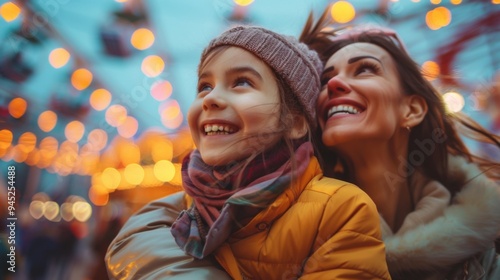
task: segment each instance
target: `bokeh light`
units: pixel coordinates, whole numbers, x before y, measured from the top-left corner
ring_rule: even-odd
[[[159,75],[163,72],[165,65],[165,64],[162,58],[156,55],[150,55],[145,58],[142,62],[141,69],[144,74],[148,77],[155,77]]]
[[[109,201],[109,193],[106,189],[106,188],[100,185],[92,185],[89,190],[89,198],[92,203],[97,206],[102,206],[106,205]]]
[[[119,171],[114,168],[108,167],[101,174],[101,180],[105,188],[109,189],[110,190],[114,190],[120,185],[121,179],[121,175]]]
[[[173,129],[178,128],[181,124],[183,120],[183,116],[179,105],[177,101],[175,100],[170,100],[160,106],[160,115],[162,123],[166,128]]]
[[[331,7],[331,16],[336,22],[341,23],[345,23],[349,22],[354,19],[355,15],[355,11],[354,6],[350,3],[346,1],[336,1]]]
[[[25,113],[27,109],[27,103],[25,99],[18,97],[13,99],[9,102],[8,109],[8,110],[11,116],[17,119],[22,117]]]
[[[111,101],[112,97],[111,93],[108,90],[100,88],[95,90],[91,93],[89,101],[92,108],[96,110],[97,111],[101,111],[107,108]]]
[[[14,20],[18,17],[21,12],[21,9],[15,4],[11,2],[6,2],[0,6],[0,15],[6,22],[10,22]]]
[[[13,135],[11,131],[6,129],[2,129],[1,131],[0,129],[0,149],[6,149],[10,147],[8,146],[11,146],[13,138]]]
[[[175,174],[175,167],[171,161],[165,160],[161,160],[154,164],[154,174],[157,179],[163,182],[168,182],[172,180],[174,178]]]
[[[253,3],[255,1],[253,0],[233,0],[235,4],[239,5],[240,6],[247,6]]]
[[[76,220],[77,220],[81,222],[85,222],[91,217],[92,213],[92,208],[90,204],[86,202],[82,201],[78,201],[74,203],[73,204],[73,214]]]
[[[56,126],[57,122],[57,114],[50,110],[48,110],[41,113],[38,118],[38,124],[40,129],[45,132],[50,132]]]
[[[159,101],[163,101],[172,95],[172,86],[170,82],[169,81],[165,81],[161,80],[163,81],[158,81],[153,84],[150,91],[153,98]]]
[[[127,117],[127,110],[124,106],[116,104],[111,106],[107,109],[105,114],[105,118],[109,125],[116,127],[124,123]]]
[[[427,12],[425,20],[428,27],[432,30],[436,30],[446,26],[451,22],[451,11],[444,7],[438,7],[428,12]]]
[[[108,137],[107,133],[104,130],[100,129],[95,129],[91,131],[87,137],[87,142],[90,146],[92,150],[96,152],[100,151],[105,148],[106,144],[107,145]]]
[[[460,93],[454,92],[448,92],[443,95],[443,98],[445,102],[447,110],[451,112],[460,112],[463,108],[465,104],[465,102],[464,98]]]
[[[152,46],[155,40],[155,36],[154,36],[153,32],[148,29],[144,28],[139,28],[133,32],[130,42],[131,42],[132,46],[139,50],[143,50],[147,49]]]
[[[145,172],[144,171],[143,167],[138,164],[133,163],[126,166],[124,172],[124,177],[126,181],[132,185],[139,185],[144,179]]]
[[[422,64],[422,73],[423,73],[425,78],[430,81],[435,80],[440,74],[440,68],[438,64],[436,62],[432,61],[427,61]]]
[[[124,122],[120,125],[117,128],[119,135],[125,138],[130,138],[134,136],[137,133],[138,129],[138,122],[134,117],[128,116],[127,116]]]
[[[31,132],[25,132],[19,137],[18,142],[18,147],[22,152],[27,153],[31,152],[35,147],[37,138],[35,134]]]
[[[71,83],[75,89],[80,90],[80,91],[86,89],[92,82],[93,78],[93,74],[88,70],[84,68],[80,68],[76,70],[72,73],[71,79]]]
[[[60,68],[67,64],[71,56],[70,54],[66,49],[62,48],[57,48],[50,52],[49,57],[49,62],[53,68]]]
[[[80,121],[74,120],[76,121],[72,121],[66,125],[65,132],[66,139],[71,142],[75,143],[79,141],[80,141],[84,134],[85,130],[85,126]]]

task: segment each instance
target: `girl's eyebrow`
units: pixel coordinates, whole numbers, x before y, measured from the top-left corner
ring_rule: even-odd
[[[240,67],[233,67],[229,68],[226,72],[227,75],[236,74],[247,72],[249,72],[249,73],[257,78],[262,81],[263,79],[263,78],[258,71],[257,72],[254,68],[247,66],[242,66]]]
[[[351,64],[356,62],[362,59],[367,59],[365,58],[372,59],[373,59],[377,61],[381,64],[383,63],[377,58],[372,56],[366,55],[364,56],[359,56],[351,58],[348,60],[348,64]]]

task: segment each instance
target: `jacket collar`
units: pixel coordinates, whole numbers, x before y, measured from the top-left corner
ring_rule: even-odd
[[[443,185],[435,181],[428,182],[421,189],[421,197],[415,199],[418,200],[415,212],[409,215],[405,221],[406,226],[393,235],[386,223],[382,220],[383,237],[386,245],[387,259],[391,274],[396,274],[403,271],[423,271],[438,270],[458,263],[492,246],[494,239],[500,234],[500,187],[481,172],[475,164],[468,163],[465,159],[457,157],[451,157],[449,161],[449,175],[460,179],[465,184],[459,193],[451,200],[451,204],[445,203],[449,195]]]

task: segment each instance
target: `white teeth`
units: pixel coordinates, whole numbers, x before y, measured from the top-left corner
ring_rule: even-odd
[[[350,105],[336,105],[338,106],[333,106],[328,112],[328,117],[330,117],[335,114],[341,114],[339,113],[350,114],[358,114],[360,111],[356,108]]]
[[[204,126],[204,130],[207,135],[222,134],[229,134],[235,131],[234,130],[234,129],[227,125],[217,124],[208,124]]]

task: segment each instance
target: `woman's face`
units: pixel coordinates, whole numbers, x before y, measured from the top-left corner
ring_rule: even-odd
[[[255,153],[266,149],[276,144],[282,135],[275,132],[279,130],[280,104],[280,95],[276,78],[271,68],[258,58],[249,52],[237,47],[230,47],[219,53],[215,53],[201,69],[198,84],[198,93],[188,112],[188,121],[194,142],[200,152],[202,158],[208,165],[226,165],[232,162],[246,158]]]
[[[396,66],[391,56],[382,48],[370,43],[355,43],[342,48],[330,57],[326,64],[321,79],[323,86],[317,102],[317,109],[320,126],[322,130],[322,141],[328,147],[334,147],[340,150],[344,147],[356,148],[366,146],[366,143],[387,142],[400,127],[399,121],[402,114],[403,95]]]

